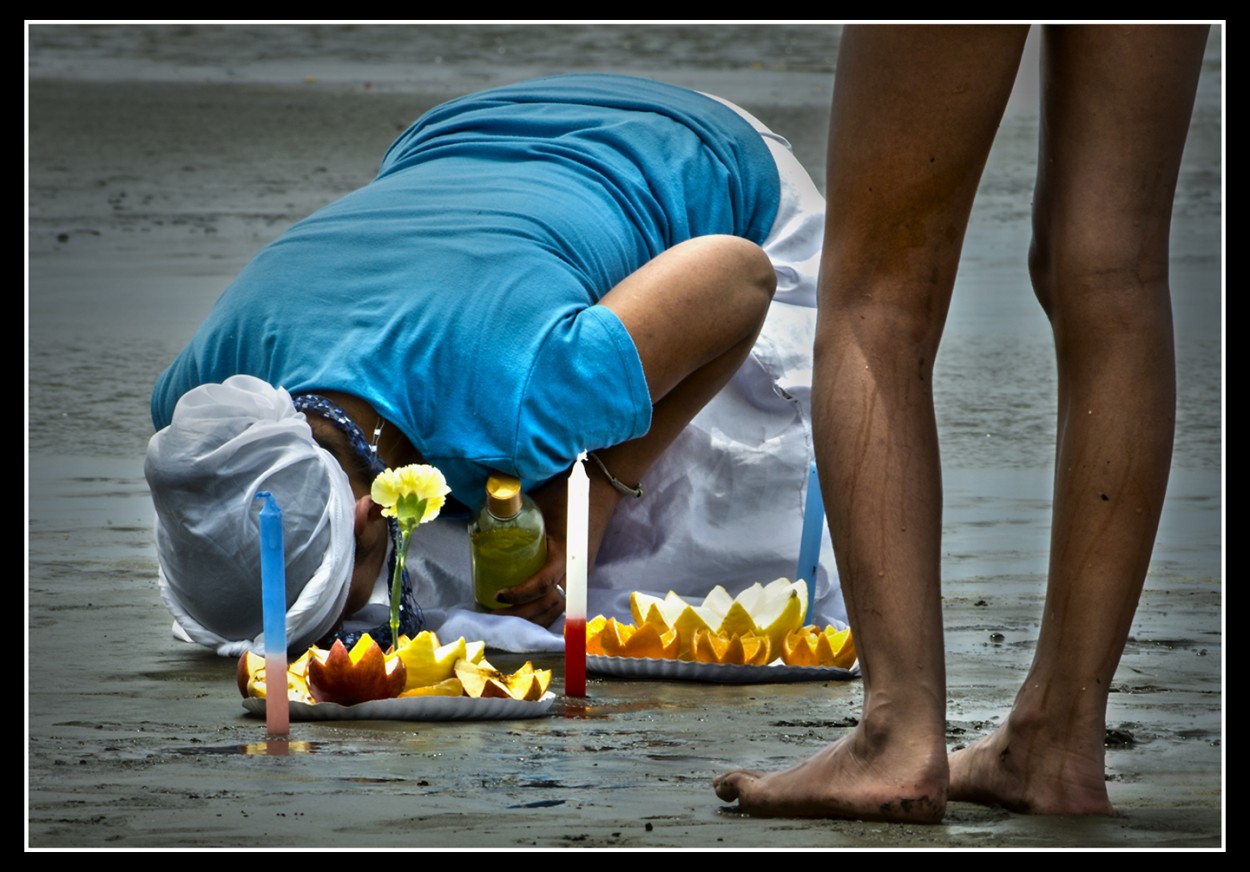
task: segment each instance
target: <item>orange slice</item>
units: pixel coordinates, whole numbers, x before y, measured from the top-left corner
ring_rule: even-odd
[[[698,662],[711,663],[723,663],[730,643],[729,638],[708,630],[700,630],[695,632],[690,650],[692,659]]]
[[[840,668],[850,668],[855,663],[856,655],[850,629],[838,630],[832,625],[822,629],[809,625],[788,635],[783,642],[782,661],[791,666],[832,666]]]
[[[600,656],[604,655],[601,637],[602,632],[608,620],[601,614],[588,622],[586,630],[587,635],[586,648],[587,655],[596,655]]]
[[[631,656],[625,652],[625,647],[628,641],[638,630],[632,625],[619,623],[613,618],[607,618],[599,637],[603,653],[608,656]]]
[[[832,627],[827,627],[818,642],[818,646],[826,646],[831,665],[836,667],[849,669],[854,665],[857,656],[855,647],[849,627],[839,632]]]
[[[632,634],[623,647],[620,656],[657,659],[673,659],[677,653],[680,639],[674,630],[662,633],[652,624],[647,623]]]

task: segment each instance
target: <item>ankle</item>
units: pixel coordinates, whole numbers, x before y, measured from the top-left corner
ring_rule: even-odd
[[[1106,721],[1106,694],[1100,688],[1090,689],[1088,683],[1066,681],[1042,683],[1028,680],[1023,685],[1008,716],[1005,726],[1007,733],[1017,740],[1038,741],[1053,747],[1102,756]]]
[[[910,708],[877,698],[873,704],[865,703],[865,710],[858,728],[850,738],[855,755],[870,764],[880,761],[909,761],[908,766],[921,779],[932,779],[944,783],[948,776],[948,767],[944,728],[944,712],[939,708],[936,714],[928,710],[932,706],[925,706],[925,711],[917,712]]]

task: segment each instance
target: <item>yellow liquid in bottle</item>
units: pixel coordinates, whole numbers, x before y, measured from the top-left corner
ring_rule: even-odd
[[[471,567],[475,598],[480,605],[490,609],[504,608],[511,604],[497,600],[498,592],[526,581],[545,564],[547,558],[546,537],[542,532],[516,527],[502,527],[473,532],[471,536]]]

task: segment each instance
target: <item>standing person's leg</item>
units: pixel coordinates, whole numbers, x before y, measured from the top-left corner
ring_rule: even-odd
[[[830,134],[827,219],[814,378],[814,436],[829,522],[864,679],[864,715],[851,735],[791,769],[770,775],[734,771],[716,779],[717,794],[755,815],[845,816],[934,822],[943,816],[947,787],[944,650],[940,598],[941,477],[930,379],[955,277],[967,219],[985,160],[1013,83],[1027,27],[872,27],[846,29],[840,49]]]
[[[1104,732],[1109,687],[1125,644],[1151,554],[1169,472],[1175,411],[1175,384],[1168,272],[1168,239],[1173,195],[1206,39],[1206,27],[1047,27],[1043,52],[1043,119],[1030,265],[1036,292],[1052,323],[1058,358],[1059,414],[1050,574],[1044,615],[1034,662],[1005,724],[994,734],[951,758],[951,799],[993,802],[1032,813],[1111,813],[1104,777]]]

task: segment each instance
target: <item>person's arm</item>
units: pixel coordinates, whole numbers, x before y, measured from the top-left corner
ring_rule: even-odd
[[[652,425],[644,436],[596,451],[613,477],[632,486],[641,481],[656,459],[707,402],[729,381],[751,351],[768,309],[777,280],[766,254],[751,241],[731,236],[708,236],[689,240],[662,253],[618,284],[600,302],[620,319],[638,351],[653,406]],[[518,615],[547,627],[563,613],[564,599],[558,589],[564,577],[565,489],[562,475],[534,491],[532,495],[543,511],[549,535],[547,564],[529,580],[498,595],[514,605],[497,613]],[[587,469],[591,482],[589,530],[589,562],[592,567],[610,519],[622,495],[592,462]]]

